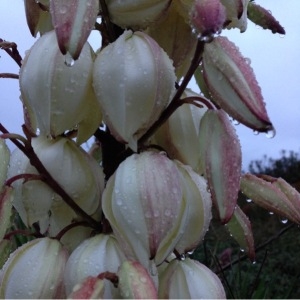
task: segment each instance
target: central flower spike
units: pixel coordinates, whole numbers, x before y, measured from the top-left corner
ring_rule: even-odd
[[[175,89],[174,85],[176,78],[172,62],[167,55],[157,43],[153,39],[143,32],[139,32],[125,31],[116,41],[103,49],[98,55],[95,62],[94,73],[94,87],[97,98],[102,108],[105,121],[112,133],[119,141],[127,143],[133,150],[137,150],[137,141],[158,118],[169,102]]]

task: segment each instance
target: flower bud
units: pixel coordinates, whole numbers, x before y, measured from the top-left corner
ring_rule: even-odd
[[[186,201],[184,197],[182,183],[181,175],[175,163],[170,160],[163,154],[149,151],[139,154],[135,154],[129,157],[119,165],[118,169],[108,181],[102,197],[102,208],[105,215],[109,221],[118,240],[128,259],[138,261],[148,268],[150,263],[149,259],[154,261],[156,265],[161,264],[173,250],[177,242],[184,231],[184,227],[186,218]]]
[[[179,107],[157,131],[154,135],[153,142],[156,143],[164,149],[172,159],[176,159],[187,165],[189,165],[197,172],[201,174],[204,170],[200,170],[200,160],[204,159],[200,155],[199,132],[200,122],[207,109],[206,107],[200,108],[191,104],[184,104]],[[183,97],[199,97],[199,94],[195,93],[190,90],[186,90],[183,95]]]
[[[204,265],[197,261],[187,258],[183,260],[174,260],[170,262],[168,266],[159,276],[160,284],[158,293],[160,299],[225,299],[226,295],[222,284],[217,275]]]
[[[235,119],[247,126],[255,130],[265,132],[273,128],[268,116],[260,89],[252,69],[247,61],[241,54],[236,46],[225,37],[217,37],[210,43],[205,44],[203,59],[203,66],[204,78],[215,102]]]
[[[92,79],[93,53],[92,49],[87,42],[84,46],[80,57],[74,66],[69,67],[64,64],[64,57],[60,52],[57,43],[55,32],[51,31],[37,40],[26,56],[20,71],[20,86],[22,99],[29,114],[29,118],[33,119],[32,124],[36,120],[39,129],[41,134],[50,135],[54,137],[72,129],[79,124],[80,131],[80,123],[89,123],[85,127],[92,124],[88,138],[91,136],[101,122],[101,113],[92,88]]]
[[[31,0],[26,0],[24,1],[25,9],[26,19],[30,32],[32,36],[36,37],[38,32],[42,35],[47,32],[52,30],[53,28],[51,17],[51,16],[48,11],[42,9],[39,3],[41,1]],[[47,0],[45,4],[47,5],[49,4],[49,0]]]
[[[109,13],[112,22],[123,28],[143,29],[155,22],[164,14],[171,2],[171,0],[138,0],[140,1],[132,0],[125,0],[121,1],[117,0],[107,0],[106,3]]]
[[[48,299],[65,298],[65,294],[63,284],[63,274],[68,255],[66,251],[63,248],[59,241],[48,238],[40,238],[31,241],[23,245],[11,254],[0,273],[0,297],[3,299],[21,298],[40,299]]]
[[[203,158],[202,162],[203,166],[200,168],[204,170],[205,178],[207,179],[213,202],[217,210],[222,223],[227,223],[230,219],[234,211],[237,201],[240,182],[241,170],[241,148],[239,140],[236,134],[235,130],[224,111],[220,110],[208,110],[203,117],[201,121],[199,138],[200,148],[200,154]]]
[[[268,10],[253,2],[249,2],[248,7],[248,18],[257,25],[261,26],[262,28],[271,30],[273,32],[271,33],[276,33],[285,34],[285,30],[284,29],[280,24],[274,17],[269,10]]]
[[[58,44],[62,54],[69,53],[74,60],[78,59],[81,51],[86,42],[88,37],[92,30],[96,21],[99,9],[99,0],[88,0],[84,1],[72,0],[52,0],[50,3],[50,10],[54,27],[56,32]]]
[[[214,35],[220,33],[222,29],[226,19],[226,12],[225,8],[219,0],[196,0],[194,5],[191,11],[191,23],[194,28],[198,34],[201,40],[206,41],[211,41]]]
[[[254,202],[260,206],[266,209],[292,221],[300,225],[300,194],[291,186],[281,178],[276,179],[270,176],[264,176],[261,178],[251,174],[244,174],[241,180],[241,191]]]
[[[148,272],[139,262],[133,261],[124,261],[121,265],[119,269],[117,274],[119,278],[119,284],[118,288],[119,288],[122,299],[157,299],[157,291],[154,283]]]
[[[158,118],[170,101],[175,89],[174,83],[176,79],[173,66],[171,61],[166,54],[153,39],[143,32],[139,32],[125,31],[116,41],[103,49],[97,56],[94,69],[94,86],[95,92],[104,114],[104,119],[112,133],[119,141],[127,143],[133,150],[137,150],[137,141]]]
[[[81,283],[86,277],[91,276],[95,277],[104,272],[111,272],[116,273],[120,265],[126,259],[119,245],[113,235],[108,235],[100,234],[86,240],[75,249],[70,256],[67,263],[64,276],[65,280],[64,279],[67,294],[71,293],[76,284]],[[119,291],[114,287],[112,283],[105,279],[104,284],[104,299],[120,298]]]
[[[47,170],[50,174],[66,192],[86,213],[90,215],[96,212],[100,207],[101,194],[104,186],[104,175],[102,170],[98,163],[89,156],[71,140],[64,138],[57,138],[53,141],[42,136],[32,139],[32,146],[36,154]],[[23,183],[19,180],[14,182],[13,186],[16,190],[15,198],[13,203],[23,221],[26,226],[31,226],[34,222],[39,222],[42,234],[49,228],[50,235],[55,235],[63,228],[71,223],[77,216],[75,212],[45,183],[39,180],[29,180]],[[12,155],[9,173],[9,177],[24,173],[37,174],[36,170],[30,163],[27,157],[19,150],[15,150]]]

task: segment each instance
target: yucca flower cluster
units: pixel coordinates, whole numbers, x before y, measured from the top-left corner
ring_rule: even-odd
[[[241,174],[242,155],[240,143],[233,124],[233,119],[258,132],[269,132],[274,130],[266,109],[262,93],[251,67],[235,45],[221,33],[227,29],[237,28],[244,33],[249,18],[257,24],[276,33],[284,33],[284,29],[267,10],[248,0],[180,0],[24,0],[27,22],[32,35],[39,36],[22,61],[19,76],[20,96],[24,110],[24,136],[9,133],[1,123],[0,156],[0,249],[1,253],[0,298],[113,298],[187,298],[227,298],[220,278],[203,264],[192,259],[190,255],[205,238],[213,215],[221,221],[253,261],[255,256],[254,243],[250,221],[236,202],[240,190],[258,204],[300,224],[300,194],[281,179]],[[98,31],[102,46],[95,53],[87,40],[92,30]],[[32,236],[25,244],[15,244],[13,234],[19,232]],[[186,87],[194,75],[202,93],[197,93]],[[11,152],[4,139],[10,139],[17,147]],[[90,148],[84,144],[87,140],[94,142]]]

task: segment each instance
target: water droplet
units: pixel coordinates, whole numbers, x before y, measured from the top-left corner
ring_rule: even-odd
[[[181,256],[179,257],[181,261],[184,261],[186,259],[186,255],[184,253],[179,255]]]
[[[270,210],[269,215],[274,215],[274,212],[271,212]]]
[[[266,137],[272,139],[270,138],[274,138],[276,134],[276,130],[273,128],[269,130],[266,132]]]
[[[255,259],[253,262],[252,260],[252,264],[255,265],[256,263]]]
[[[68,51],[65,56],[65,65],[69,67],[72,67],[73,66],[75,62],[73,58],[72,57]]]
[[[247,202],[250,203],[253,201],[250,199],[246,199]]]
[[[140,277],[140,281],[143,283],[146,283],[147,281],[146,277],[142,277],[144,276]]]
[[[245,249],[241,248],[240,249],[241,252],[245,252]]]
[[[281,223],[286,224],[287,224],[288,220],[289,219],[284,218],[286,219],[281,219]]]
[[[150,261],[149,262],[149,272],[152,276],[156,276],[158,272],[157,269],[157,268],[153,260],[152,260]]]
[[[123,203],[121,198],[118,198],[117,197],[116,202],[118,206],[122,206]]]

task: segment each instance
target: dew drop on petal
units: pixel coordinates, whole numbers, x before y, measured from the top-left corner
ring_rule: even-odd
[[[65,61],[64,61],[66,66],[71,67],[73,66],[75,62],[70,53],[68,51],[65,56]]]
[[[245,200],[249,203],[251,203],[253,201],[250,199]]]
[[[284,218],[286,219],[281,219],[281,223],[286,224],[287,224],[288,220],[289,219]]]
[[[275,137],[276,133],[276,131],[273,127],[272,129],[266,132],[266,137],[270,139]]]

